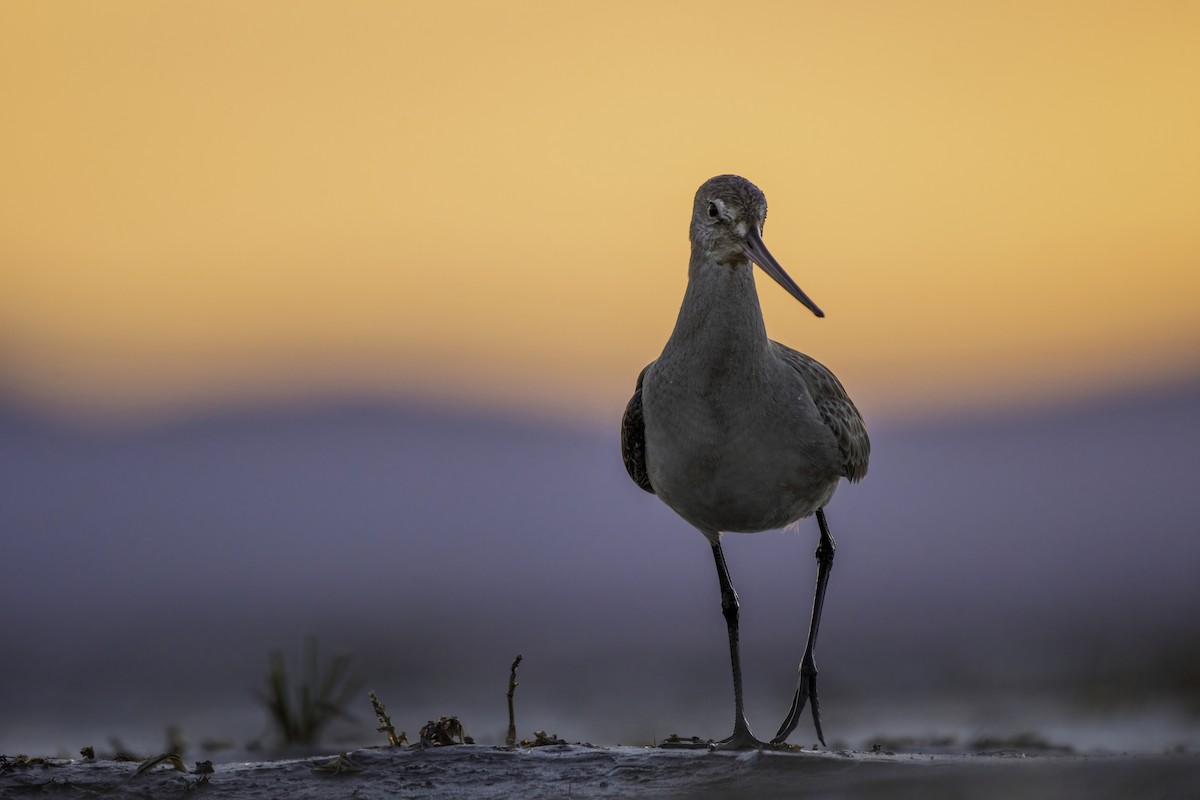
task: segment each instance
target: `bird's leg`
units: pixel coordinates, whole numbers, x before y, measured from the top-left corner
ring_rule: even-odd
[[[821,743],[825,745],[820,718],[816,681],[817,675],[814,653],[826,589],[835,552],[834,540],[830,534],[823,510],[818,508],[816,514],[820,529],[820,541],[815,554],[818,565],[817,579],[807,643],[799,668],[798,684],[791,707],[772,744],[782,744],[795,729],[806,702],[810,701],[817,736]]]
[[[712,547],[720,584],[722,611],[727,624],[733,676],[735,707],[735,718],[733,735],[715,744],[718,749],[746,749],[763,747],[764,743],[754,737],[748,726],[744,711],[739,645],[739,631],[738,627],[739,609],[738,597],[732,585],[719,540]]]

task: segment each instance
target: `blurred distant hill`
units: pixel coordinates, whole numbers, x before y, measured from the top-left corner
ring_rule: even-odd
[[[525,699],[536,708],[587,707],[635,722],[646,715],[726,722],[727,658],[715,578],[705,541],[623,474],[616,428],[600,431],[365,403],[232,411],[142,430],[83,431],[0,404],[0,603],[5,609],[6,656],[0,664],[0,702],[11,716],[87,714],[84,699],[101,686],[112,701],[186,717],[189,702],[228,696],[244,702],[272,644],[291,645],[306,631],[354,654],[370,685],[397,684],[395,701],[429,714],[444,712],[433,689],[452,687],[467,707],[503,683],[508,660],[523,651]],[[909,695],[955,687],[984,694],[1022,686],[1066,693],[1123,682],[1127,700],[1177,692],[1188,702],[1200,699],[1194,656],[1200,652],[1200,384],[1066,408],[873,428],[871,473],[860,486],[843,485],[828,512],[838,546],[818,659],[827,696]],[[803,643],[814,572],[815,527],[807,520],[796,531],[728,537],[727,556],[741,598],[751,709],[779,720]],[[0,728],[0,751],[17,734]]]

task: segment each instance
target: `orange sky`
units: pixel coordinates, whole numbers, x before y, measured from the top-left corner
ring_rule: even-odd
[[[0,11],[0,389],[59,412],[92,417],[155,417],[217,402],[327,394],[419,397],[603,422],[619,416],[639,368],[656,355],[672,327],[685,280],[691,194],[710,175],[736,171],[758,183],[772,204],[765,241],[828,317],[818,321],[760,275],[769,332],[833,367],[868,414],[896,416],[1045,400],[1197,374],[1200,320],[1200,2],[965,3],[717,3],[5,2]]]

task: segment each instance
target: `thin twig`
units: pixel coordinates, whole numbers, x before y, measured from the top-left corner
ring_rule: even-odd
[[[517,741],[514,711],[514,696],[515,690],[518,684],[516,680],[516,673],[518,666],[522,660],[522,656],[518,654],[512,663],[511,668],[507,696],[509,722],[506,739],[506,745],[510,747],[515,746]]]

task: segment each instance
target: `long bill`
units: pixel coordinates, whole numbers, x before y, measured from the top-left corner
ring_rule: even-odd
[[[818,317],[824,317],[824,313],[800,288],[771,254],[764,243],[758,230],[752,227],[742,243],[742,247],[747,256],[765,272]]]

